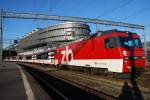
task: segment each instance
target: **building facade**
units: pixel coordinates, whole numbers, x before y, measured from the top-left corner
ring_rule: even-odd
[[[31,32],[27,33],[24,37],[19,40],[17,44],[15,44],[15,47],[18,53],[32,50],[39,48],[43,48],[56,47],[78,39],[90,36],[90,31],[91,33],[90,27],[86,24],[75,22],[66,22],[64,23],[63,23],[47,27],[48,28],[40,28],[36,29]]]

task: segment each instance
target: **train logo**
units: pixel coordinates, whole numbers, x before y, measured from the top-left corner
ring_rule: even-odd
[[[63,63],[61,64],[67,63],[73,60],[73,51],[72,50],[67,47],[69,46],[66,46],[65,50],[63,50],[61,51],[62,57],[61,61]]]

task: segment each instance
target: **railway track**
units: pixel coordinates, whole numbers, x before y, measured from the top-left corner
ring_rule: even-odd
[[[93,94],[98,96],[106,100],[113,100],[118,99],[118,98],[112,95],[106,93],[102,91],[94,89],[86,85],[79,82],[68,79],[67,80],[67,76],[66,79],[62,74],[58,74],[54,73],[56,74],[52,73],[54,74],[48,73],[51,75],[59,79],[66,81],[68,83],[73,84],[73,85],[82,89]],[[87,79],[81,76],[80,76],[74,74],[75,76],[80,77],[81,81],[82,79],[85,80],[89,80],[91,79]],[[94,81],[92,82],[91,80],[89,84],[93,84],[93,86],[95,82]]]
[[[109,81],[109,79],[101,78],[103,76],[93,75],[89,75],[84,73],[78,72],[59,70],[48,67],[44,67],[44,68],[37,65],[35,66],[30,64],[28,65],[34,67],[32,68],[36,68],[41,71],[60,80],[64,81],[77,87],[100,97],[100,98],[107,99],[118,99],[120,95],[121,93],[122,95],[122,90],[124,86],[124,81],[129,82],[126,80],[122,81],[115,79],[112,82],[111,77]],[[144,97],[142,98],[147,98],[144,100],[148,100],[149,97],[150,99],[150,92],[148,88],[146,90],[144,87],[144,89],[140,87],[140,88],[139,92],[136,92],[133,87],[132,91],[136,94],[134,95],[137,97],[139,97],[139,93]],[[123,94],[128,94],[128,90],[125,90]],[[128,86],[132,88],[131,84],[127,84],[130,85]],[[139,89],[139,87],[135,87],[138,89]]]
[[[53,91],[53,93],[50,95],[53,96],[53,98],[55,98],[57,100],[57,99],[62,99],[62,100],[70,100],[49,83],[46,80],[44,80],[39,72],[37,73],[38,72],[32,69],[30,69],[30,71],[29,71],[29,68],[28,69],[26,68],[26,70],[28,70],[29,73],[46,89],[46,91],[48,91],[48,89],[49,89]],[[50,94],[50,91],[49,91]],[[54,94],[54,93],[56,93]],[[32,71],[31,70],[32,70]],[[47,88],[47,89],[46,88]],[[55,97],[54,97],[55,96]]]
[[[101,100],[106,99],[106,96],[103,96],[107,94],[102,93],[104,94],[100,96],[95,94],[97,92],[94,90],[91,91],[95,92],[95,93],[91,93],[81,89],[81,88],[78,87],[68,83],[69,82],[63,81],[63,78],[60,79],[60,77],[58,78],[52,76],[42,72],[36,69],[33,69],[33,68],[22,65],[20,66],[24,66],[24,67],[42,86],[48,93],[49,94],[51,95],[49,96],[53,96],[51,97],[55,99],[53,100]],[[112,97],[108,95],[107,95],[107,99],[117,99],[113,97]],[[86,87],[85,87],[86,89],[88,88]]]

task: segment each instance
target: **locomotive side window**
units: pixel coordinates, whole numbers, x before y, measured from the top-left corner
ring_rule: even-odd
[[[110,45],[109,39],[105,39],[105,48],[109,48],[109,43]]]
[[[115,37],[110,37],[112,38],[105,39],[105,48],[113,48],[117,47],[117,42]]]

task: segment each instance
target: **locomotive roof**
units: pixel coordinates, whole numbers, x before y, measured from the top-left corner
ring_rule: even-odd
[[[94,34],[90,37],[97,36],[106,35],[111,33],[114,32],[120,32],[128,34],[137,34],[129,31],[122,31],[115,29],[112,30],[100,31],[96,32],[96,34]]]

